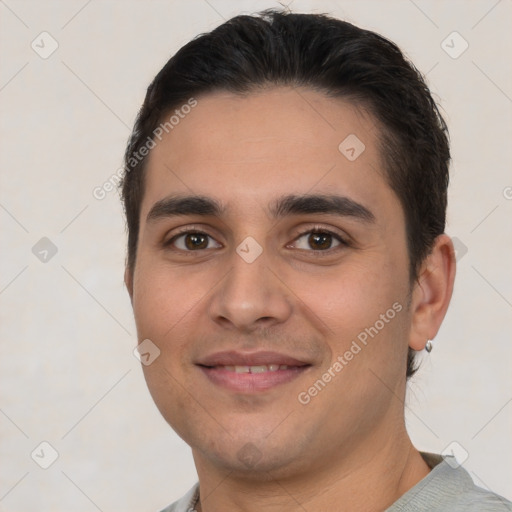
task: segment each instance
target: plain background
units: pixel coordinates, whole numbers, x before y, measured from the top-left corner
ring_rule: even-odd
[[[188,1],[40,1],[0,0],[0,102],[2,113],[0,124],[0,222],[2,238],[0,285],[1,380],[0,409],[0,511],[156,511],[183,495],[197,478],[189,449],[164,422],[150,398],[138,362],[131,352],[137,343],[130,302],[122,281],[125,250],[124,218],[116,190],[100,201],[92,195],[120,168],[125,144],[150,80],[176,50],[197,34],[210,30],[231,16],[279,6],[275,1],[192,0]],[[378,32],[395,41],[423,73],[442,108],[451,132],[453,160],[447,233],[457,238],[459,264],[453,301],[434,348],[410,386],[406,407],[408,429],[418,449],[440,453],[455,441],[455,453],[469,453],[463,464],[477,484],[512,499],[512,431],[511,320],[512,307],[511,230],[512,196],[511,153],[512,73],[510,68],[512,1],[302,1],[286,2],[294,12],[325,12]],[[31,250],[42,237],[48,237],[58,252],[44,262]],[[59,458],[46,470],[32,459],[47,463],[52,452],[39,443],[49,441]],[[32,40],[41,53],[52,48],[45,30],[58,44],[57,50],[45,60],[31,46]]]

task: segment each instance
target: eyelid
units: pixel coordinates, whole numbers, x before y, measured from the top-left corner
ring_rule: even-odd
[[[330,235],[340,243],[335,247],[323,250],[317,250],[313,249],[309,250],[303,249],[298,249],[305,252],[322,254],[319,253],[331,253],[351,245],[350,238],[348,235],[343,235],[333,229],[321,225],[315,224],[301,230],[295,234],[291,242],[285,245],[288,248],[300,238],[311,233],[318,233]],[[162,241],[162,244],[165,248],[172,247],[177,238],[184,235],[191,234],[202,234],[208,237],[221,247],[224,246],[216,237],[209,233],[209,229],[192,225],[188,225],[177,229],[169,239]],[[174,250],[186,253],[187,252],[193,253],[197,251],[186,251],[175,247]],[[200,252],[208,250],[203,248]]]
[[[295,235],[291,243],[295,242],[300,238],[305,235],[313,233],[328,234],[332,236],[339,241],[342,246],[349,246],[350,244],[348,235],[343,235],[335,230],[322,226],[318,225],[314,225],[306,229],[305,228],[301,231]],[[322,251],[316,250],[318,251],[311,250],[311,252],[326,252],[337,249],[333,248]],[[289,246],[289,244],[286,245]]]
[[[176,239],[183,235],[192,234],[201,234],[207,236],[221,246],[222,246],[222,243],[218,241],[216,237],[209,233],[207,229],[192,226],[188,225],[177,229],[170,238],[166,239],[162,242],[162,245],[167,248],[172,246]],[[184,251],[180,249],[175,248],[175,250],[186,252],[196,252],[194,251]]]

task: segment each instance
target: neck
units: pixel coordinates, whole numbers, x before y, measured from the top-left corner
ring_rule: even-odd
[[[239,477],[236,472],[218,468],[194,451],[194,456],[199,477],[201,493],[200,502],[196,508],[200,512],[221,512],[227,510],[251,512],[263,509],[269,512],[302,512],[306,510],[338,510],[343,503],[343,509],[355,512],[383,511],[428,474],[430,469],[412,444],[403,426],[401,436],[394,432],[384,438],[388,441],[382,443],[382,437],[377,436],[376,441],[366,440],[357,449],[347,453],[330,453],[330,459],[310,464],[307,471],[272,474]]]

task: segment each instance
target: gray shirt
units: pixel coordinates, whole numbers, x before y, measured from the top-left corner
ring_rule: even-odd
[[[444,457],[434,454],[422,453],[423,458],[432,469],[430,473],[402,496],[390,507],[384,512],[507,512],[512,512],[512,503],[504,498],[484,489],[475,486],[468,472],[456,463],[455,458],[448,456]],[[188,493],[179,500],[160,512],[194,512],[199,499],[199,484],[196,484]]]

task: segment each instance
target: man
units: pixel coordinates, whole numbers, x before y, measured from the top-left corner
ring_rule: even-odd
[[[165,511],[323,511],[512,510],[509,501],[475,486],[466,471],[448,458],[418,452],[409,439],[404,422],[405,381],[416,371],[414,353],[430,347],[450,302],[455,272],[454,250],[450,238],[444,234],[449,156],[446,126],[419,73],[391,41],[328,16],[266,12],[258,16],[239,16],[184,46],[162,69],[149,88],[127,149],[123,194],[129,234],[125,280],[132,300],[146,381],[162,416],[191,447],[200,483]]]

